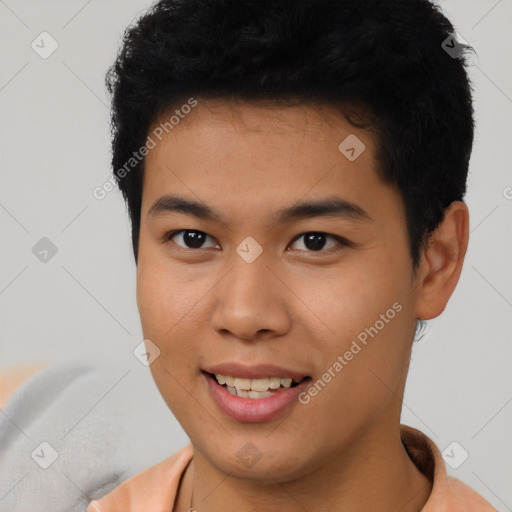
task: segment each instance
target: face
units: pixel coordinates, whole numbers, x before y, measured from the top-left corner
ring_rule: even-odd
[[[417,293],[412,271],[403,205],[398,193],[377,177],[374,141],[370,133],[356,129],[340,115],[320,106],[280,107],[199,99],[196,108],[157,143],[146,157],[137,276],[137,297],[144,337],[161,351],[149,368],[161,394],[202,458],[221,472],[265,481],[271,473],[276,480],[286,481],[311,472],[337,457],[349,458],[399,423],[400,404],[414,330]]]

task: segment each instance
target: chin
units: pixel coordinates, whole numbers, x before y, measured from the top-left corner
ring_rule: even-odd
[[[303,451],[303,444],[284,446],[280,442],[277,447],[273,445],[278,441],[270,441],[265,434],[261,436],[251,436],[252,441],[247,440],[249,436],[240,436],[226,439],[227,446],[223,447],[222,443],[209,447],[203,453],[208,462],[220,472],[234,478],[251,480],[263,484],[272,484],[278,482],[282,483],[295,480],[311,472],[313,467],[307,460],[307,455]]]

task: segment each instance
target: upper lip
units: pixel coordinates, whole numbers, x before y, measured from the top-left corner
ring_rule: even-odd
[[[291,378],[297,381],[301,380],[307,376],[307,374],[298,372],[293,370],[281,367],[271,364],[244,365],[240,363],[232,362],[228,362],[210,366],[202,369],[207,373],[216,374],[238,378],[259,379],[272,377]]]

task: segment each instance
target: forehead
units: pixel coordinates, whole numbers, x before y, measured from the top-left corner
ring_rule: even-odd
[[[259,140],[268,142],[274,138],[284,153],[283,143],[292,144],[306,138],[312,143],[320,138],[327,144],[335,143],[344,134],[362,134],[373,144],[370,134],[350,124],[344,115],[346,112],[341,106],[339,111],[332,105],[318,103],[300,104],[282,101],[256,100],[251,101],[212,99],[200,99],[196,100],[196,106],[179,116],[173,115],[181,110],[175,106],[163,112],[152,126],[150,132],[163,127],[165,132],[164,137],[167,139],[183,135],[188,137],[192,131],[198,138],[201,134],[211,139],[215,135],[222,139],[225,144],[242,142],[241,135],[246,139]],[[364,116],[362,112],[355,111],[353,107],[347,106],[353,116]],[[172,126],[164,124],[172,118]]]
[[[163,124],[174,114],[175,109],[164,113],[149,131],[156,144],[146,157],[143,196],[143,214],[148,211],[156,199],[166,193],[180,193],[191,198],[199,198],[219,211],[236,209],[240,213],[269,209],[273,211],[281,209],[283,205],[304,199],[321,199],[335,192],[354,203],[368,202],[369,198],[389,189],[378,177],[375,159],[375,143],[372,133],[355,127],[340,113],[325,105],[299,105],[295,106],[258,102],[233,102],[197,99],[197,104],[186,116],[182,113],[178,122],[172,126]],[[168,126],[159,139],[152,135],[159,126]]]

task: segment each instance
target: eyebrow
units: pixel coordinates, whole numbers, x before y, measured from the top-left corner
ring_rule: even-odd
[[[297,203],[291,206],[277,211],[271,216],[272,224],[282,224],[290,221],[318,217],[336,217],[359,221],[372,221],[370,215],[362,208],[356,204],[336,196],[332,196],[324,199]],[[175,212],[194,216],[200,219],[214,221],[226,224],[226,219],[220,214],[204,203],[175,195],[165,195],[156,200],[150,208],[147,215],[148,218]]]

